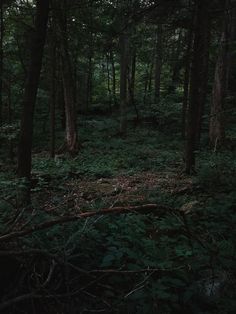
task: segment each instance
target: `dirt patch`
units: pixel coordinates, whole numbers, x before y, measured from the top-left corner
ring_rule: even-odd
[[[111,178],[104,178],[96,180],[92,180],[78,179],[70,181],[66,185],[68,193],[64,194],[60,201],[60,205],[64,204],[65,210],[80,212],[87,208],[97,209],[106,206],[104,207],[124,206],[145,203],[148,199],[148,195],[152,192],[158,191],[173,194],[182,194],[186,193],[192,189],[192,179],[183,175],[176,174],[176,172],[144,172],[134,175],[122,175]],[[55,211],[58,207],[52,202],[45,204],[45,210],[50,211]]]

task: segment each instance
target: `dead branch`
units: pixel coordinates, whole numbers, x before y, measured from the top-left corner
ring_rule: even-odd
[[[171,211],[173,210],[163,205],[151,204],[147,204],[145,205],[132,206],[122,207],[117,207],[99,210],[97,211],[89,211],[79,214],[72,216],[65,216],[61,218],[48,221],[45,222],[26,229],[24,230],[12,232],[4,235],[0,236],[0,243],[8,241],[13,239],[22,237],[40,231],[48,229],[54,226],[71,222],[91,217],[98,216],[116,214],[124,214],[129,213],[142,212],[146,213],[157,209],[163,211]]]

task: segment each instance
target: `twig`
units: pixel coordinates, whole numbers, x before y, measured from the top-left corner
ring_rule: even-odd
[[[127,298],[128,297],[137,291],[138,291],[144,288],[145,287],[147,282],[152,275],[153,274],[156,272],[151,272],[146,278],[136,285],[136,288],[131,291],[124,296],[124,298]]]
[[[32,292],[30,293],[16,297],[7,301],[1,303],[0,306],[0,311],[12,305],[23,301],[26,300],[34,298],[41,298],[45,297],[42,295],[38,295],[34,292]]]
[[[42,285],[41,288],[45,288],[51,280],[53,273],[55,269],[56,264],[54,260],[53,259],[52,264],[49,271],[48,275],[45,281]]]
[[[95,270],[94,270],[87,272],[91,274],[96,273],[103,273],[120,274],[129,274],[146,273],[163,272],[165,272],[182,269],[186,267],[185,266],[181,266],[179,267],[167,269],[161,268],[156,268],[150,269],[150,268],[135,270],[119,270],[113,269]]]

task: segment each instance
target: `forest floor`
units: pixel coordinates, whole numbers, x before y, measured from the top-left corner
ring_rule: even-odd
[[[236,306],[234,289],[236,278],[235,268],[236,254],[235,230],[236,216],[236,164],[235,151],[224,150],[216,153],[206,150],[197,153],[197,173],[194,177],[185,175],[183,169],[183,142],[180,135],[170,128],[163,130],[154,125],[141,125],[135,128],[129,128],[127,138],[120,138],[117,134],[118,122],[108,118],[90,117],[80,123],[81,150],[77,157],[72,159],[65,155],[57,155],[54,159],[50,159],[47,152],[34,148],[32,202],[34,210],[29,212],[16,210],[14,206],[18,191],[18,185],[13,172],[6,171],[1,174],[1,207],[5,208],[0,217],[0,229],[2,235],[23,230],[29,226],[37,228],[40,223],[88,212],[112,208],[156,204],[156,208],[144,213],[138,212],[107,216],[98,213],[97,217],[54,226],[43,231],[34,231],[9,246],[14,249],[19,248],[41,252],[40,258],[26,254],[25,269],[15,277],[15,296],[29,292],[24,283],[26,279],[30,288],[40,285],[39,275],[46,281],[47,289],[42,285],[38,289],[47,295],[52,295],[63,304],[62,308],[56,303],[52,306],[53,302],[43,298],[42,313],[47,308],[48,313],[71,313],[78,305],[82,314],[100,310],[106,313],[156,313],[158,308],[161,313],[169,314],[184,313],[234,313]],[[69,309],[62,299],[71,294],[76,296],[70,303]],[[158,206],[167,208],[167,212],[158,210]],[[13,294],[10,285],[7,300]],[[64,261],[55,266],[58,260]],[[44,275],[49,271],[50,277]]]
[[[149,202],[150,195],[154,195],[156,191],[167,194],[171,197],[178,195],[193,193],[193,179],[183,174],[178,174],[173,168],[173,171],[157,171],[155,172],[145,171],[132,175],[118,175],[111,178],[89,179],[81,178],[70,180],[66,183],[66,189],[69,193],[62,193],[61,198],[61,206],[64,202],[64,207],[70,207],[70,213],[77,213],[86,208],[93,208],[97,209],[97,202],[103,203],[105,207],[110,208],[117,206],[122,206],[125,208],[128,206]],[[43,206],[45,211],[55,214],[58,212],[61,216],[61,209],[57,205],[50,201],[54,195],[49,193],[46,203]]]

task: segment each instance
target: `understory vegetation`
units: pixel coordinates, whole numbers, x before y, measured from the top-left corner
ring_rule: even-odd
[[[64,154],[56,155],[54,160],[49,157],[47,151],[33,154],[32,185],[32,202],[34,210],[26,209],[17,209],[17,193],[22,183],[15,179],[14,171],[3,172],[1,176],[1,245],[3,250],[7,241],[8,254],[1,250],[1,292],[3,296],[1,308],[7,307],[6,313],[14,313],[20,304],[21,313],[27,313],[32,306],[41,312],[54,313],[81,313],[99,312],[110,313],[235,313],[235,245],[236,201],[235,184],[236,176],[235,151],[224,150],[216,153],[204,150],[199,152],[198,174],[192,178],[183,173],[182,149],[183,145],[180,134],[173,136],[167,125],[167,131],[152,125],[130,127],[128,137],[120,138],[116,133],[117,126],[115,117],[85,116],[80,122],[82,143],[81,153],[75,158],[68,158]],[[101,209],[125,207],[138,206],[131,213],[103,214]],[[37,232],[37,228],[46,222],[63,219],[74,216],[74,221],[56,224]],[[95,211],[97,215],[87,218],[78,215]],[[21,236],[14,233],[29,230],[27,235]],[[142,208],[142,204],[150,204],[150,207]],[[4,240],[4,234],[12,237]],[[8,300],[13,301],[8,308]]]

